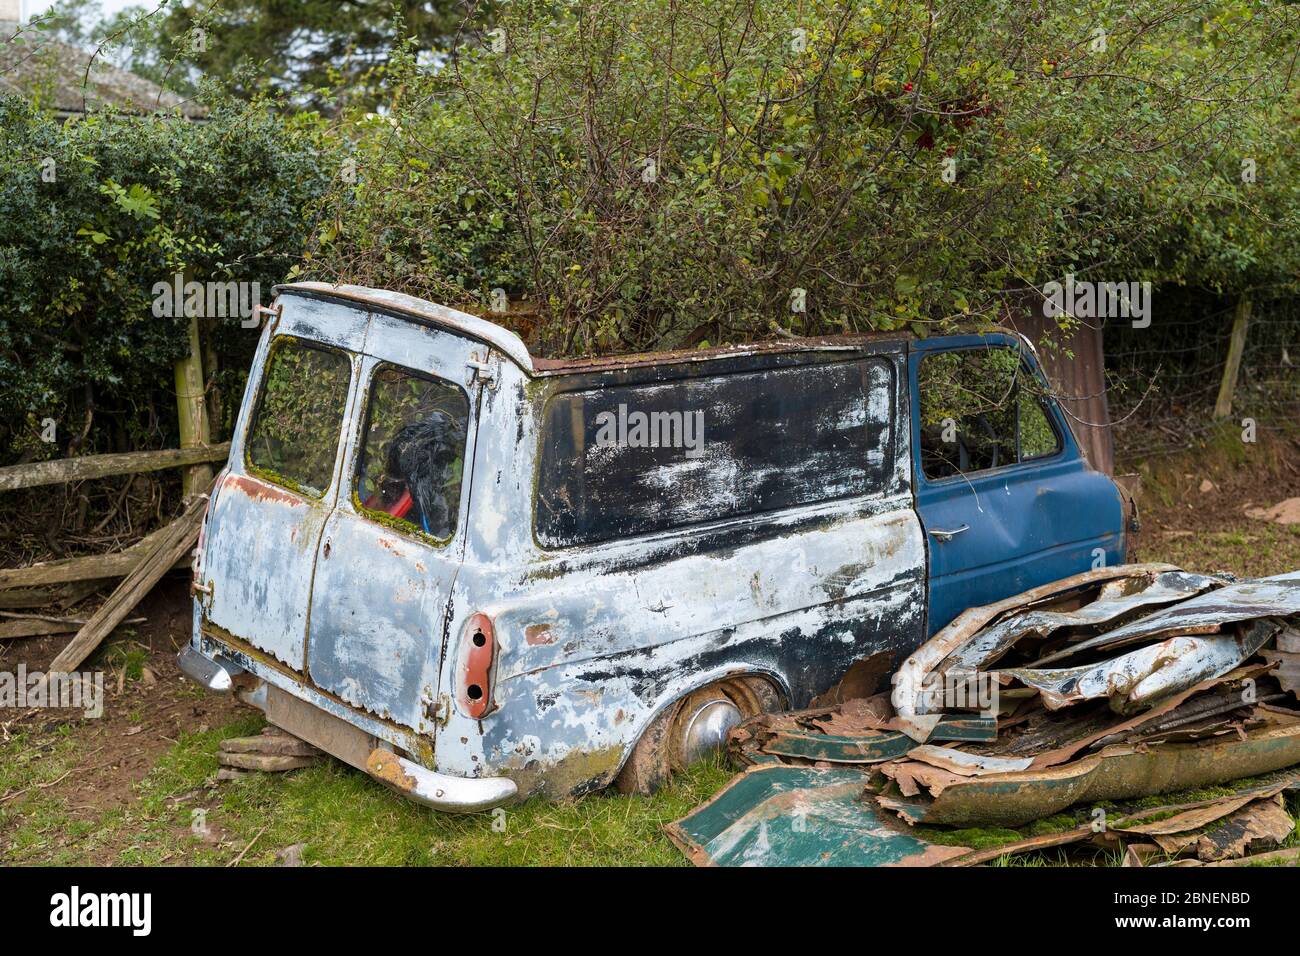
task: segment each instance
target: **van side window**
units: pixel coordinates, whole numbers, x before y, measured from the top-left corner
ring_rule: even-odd
[[[1015,348],[1000,346],[940,352],[923,357],[919,372],[921,451],[922,469],[927,478],[936,479],[988,470],[1054,454],[1062,448],[1060,439],[1046,411],[1044,389]]]
[[[885,491],[892,471],[893,366],[881,359],[800,366],[561,394],[551,399],[544,414],[536,531],[543,546],[560,547],[659,532],[680,527]]]
[[[445,541],[454,533],[459,505],[469,412],[468,399],[459,387],[398,367],[383,365],[376,367],[370,389],[363,446],[358,461],[354,504],[366,517]]]
[[[291,337],[280,337],[273,342],[247,443],[246,462],[251,473],[309,497],[320,498],[331,484],[351,372],[350,358],[338,351],[310,345]]]

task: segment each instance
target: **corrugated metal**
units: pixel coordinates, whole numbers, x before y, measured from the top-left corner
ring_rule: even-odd
[[[1071,428],[1085,457],[1094,468],[1109,475],[1114,473],[1114,447],[1105,385],[1102,325],[1100,320],[1080,320],[1073,334],[1062,336],[1055,319],[1044,316],[1041,311],[1023,310],[1003,320],[1003,324],[1027,336],[1039,349],[1040,364],[1066,410]],[[1042,344],[1049,335],[1056,344],[1055,348],[1044,348]]]

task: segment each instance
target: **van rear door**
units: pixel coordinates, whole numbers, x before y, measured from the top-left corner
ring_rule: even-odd
[[[465,463],[473,461],[478,389],[472,363],[485,364],[487,348],[468,339],[381,313],[373,313],[362,352],[352,426],[341,470],[340,492],[320,539],[311,606],[306,668],[314,684],[353,706],[432,736],[436,695],[452,588],[463,557],[470,474]]]
[[[297,297],[285,300],[281,317],[267,330],[254,361],[228,467],[209,507],[202,567],[207,593],[203,610],[205,621],[256,647],[297,673],[303,670],[312,577],[321,532],[337,498],[341,430],[353,397],[354,365],[359,364],[350,351],[361,347],[368,322],[367,314]]]

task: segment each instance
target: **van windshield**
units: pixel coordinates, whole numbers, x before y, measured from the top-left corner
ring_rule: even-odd
[[[352,367],[349,358],[341,352],[311,345],[291,337],[279,337],[273,344],[247,445],[246,458],[250,472],[308,497],[320,498],[331,483]]]
[[[365,516],[443,541],[453,536],[459,505],[469,411],[467,395],[458,387],[406,369],[384,365],[376,368],[370,392],[364,442],[357,466],[356,503]]]

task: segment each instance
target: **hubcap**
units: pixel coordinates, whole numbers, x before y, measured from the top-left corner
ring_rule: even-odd
[[[683,715],[681,741],[681,755],[684,764],[690,764],[714,751],[722,748],[731,729],[741,723],[743,716],[738,707],[730,700],[723,696],[699,704],[691,713]]]

